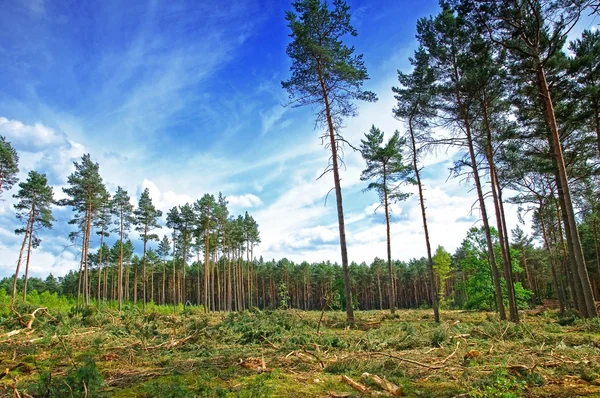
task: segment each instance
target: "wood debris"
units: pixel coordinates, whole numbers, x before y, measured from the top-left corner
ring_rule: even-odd
[[[370,379],[376,384],[384,390],[390,393],[394,396],[403,396],[403,391],[402,387],[396,385],[376,375],[374,375],[366,372],[362,374],[362,377]]]

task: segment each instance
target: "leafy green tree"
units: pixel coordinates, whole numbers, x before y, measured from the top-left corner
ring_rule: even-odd
[[[86,305],[89,304],[88,258],[92,222],[96,219],[99,211],[105,202],[108,195],[99,172],[99,164],[92,162],[89,153],[82,156],[81,163],[74,162],[75,170],[67,179],[69,186],[62,191],[69,197],[59,201],[59,205],[64,205],[71,206],[76,213],[73,219],[68,223],[77,225],[81,232],[82,242],[82,249],[80,263],[80,267],[79,292],[83,288],[83,298]],[[71,234],[72,238],[77,234]]]
[[[148,241],[158,241],[158,235],[151,232],[155,229],[162,228],[160,224],[158,224],[158,220],[162,215],[162,211],[157,209],[153,204],[148,187],[146,188],[141,195],[137,207],[134,212],[136,224],[135,231],[140,232],[140,236],[143,242],[143,308],[146,308],[147,297],[146,286],[147,282],[146,269],[146,263],[147,245]]]
[[[124,239],[127,238],[132,222],[134,222],[133,211],[133,206],[130,202],[130,198],[126,190],[125,190],[119,186],[113,197],[111,204],[112,213],[116,218],[117,227],[114,231],[119,233],[119,251],[118,274],[118,299],[119,311],[122,310],[124,292],[123,291],[123,274],[124,252]]]
[[[369,132],[365,134],[365,139],[361,140],[361,153],[366,163],[366,167],[361,174],[360,181],[371,181],[365,190],[375,190],[379,197],[380,204],[384,207],[386,226],[387,250],[387,259],[389,279],[389,302],[391,314],[395,312],[396,299],[392,265],[390,225],[390,204],[407,199],[410,194],[400,190],[400,184],[413,183],[411,167],[405,163],[402,153],[406,143],[400,136],[397,130],[384,145],[384,133],[373,125]]]
[[[321,137],[331,152],[330,163],[324,172],[333,171],[336,198],[342,262],[346,295],[349,299],[352,295],[349,274],[342,197],[339,172],[339,164],[341,160],[341,145],[346,142],[340,132],[344,118],[357,115],[353,100],[376,101],[375,94],[362,88],[364,81],[369,79],[362,55],[354,55],[354,47],[349,47],[343,43],[342,38],[347,35],[356,36],[357,32],[350,24],[349,6],[342,0],[333,0],[333,11],[325,0],[299,0],[293,2],[294,12],[287,12],[286,17],[291,33],[292,42],[288,46],[286,51],[292,62],[290,79],[282,83],[282,87],[288,91],[292,103],[296,106],[310,105],[316,108],[316,126],[325,126],[327,133]],[[354,324],[352,300],[347,300],[347,323]]]
[[[434,255],[432,259],[433,261],[433,265],[438,282],[438,294],[442,301],[444,297],[444,291],[445,281],[450,277],[451,269],[451,256],[442,246],[438,246]]]
[[[18,182],[17,174],[19,170],[18,165],[19,157],[17,151],[12,146],[10,142],[6,141],[6,137],[0,135],[0,198],[4,191],[11,189],[14,184]]]
[[[16,230],[15,233],[20,234],[24,234],[23,242],[21,247],[14,277],[11,307],[14,303],[16,296],[16,290],[17,280],[25,247],[27,242],[27,251],[24,280],[23,293],[23,301],[26,302],[27,290],[27,280],[30,261],[31,249],[38,247],[41,241],[35,232],[45,228],[52,228],[52,223],[55,219],[52,215],[52,211],[51,206],[55,203],[53,197],[53,189],[49,185],[45,174],[41,174],[32,170],[29,173],[26,181],[19,184],[19,192],[13,196],[19,201],[14,206],[16,213],[17,220],[26,225]]]

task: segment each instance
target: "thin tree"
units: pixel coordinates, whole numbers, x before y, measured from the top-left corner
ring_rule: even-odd
[[[365,139],[361,140],[361,153],[366,163],[366,168],[362,172],[360,177],[361,181],[371,181],[365,190],[375,190],[379,196],[380,206],[383,204],[386,224],[387,252],[387,261],[389,281],[389,303],[391,314],[395,313],[396,296],[394,282],[394,274],[392,264],[390,224],[390,205],[397,202],[406,200],[411,194],[400,190],[400,184],[413,183],[411,167],[404,162],[402,151],[406,144],[405,140],[401,138],[399,132],[395,131],[388,141],[384,144],[384,133],[373,125],[369,132],[365,134]]]
[[[100,235],[100,248],[98,254],[98,269],[97,292],[97,307],[100,307],[101,297],[101,288],[102,268],[105,250],[103,250],[104,244],[104,239],[110,235],[108,229],[112,222],[112,215],[110,211],[110,207],[111,203],[110,199],[110,195],[107,191],[105,197],[104,197],[98,213],[97,219],[93,222],[94,226],[97,230],[96,234]]]
[[[349,47],[342,42],[342,38],[347,35],[356,36],[357,32],[350,24],[349,6],[342,0],[333,0],[333,10],[330,10],[327,1],[317,0],[300,0],[293,2],[294,12],[287,12],[286,17],[291,33],[292,42],[287,47],[287,54],[292,60],[291,77],[288,81],[282,82],[282,87],[288,91],[290,99],[295,106],[309,105],[316,108],[316,126],[326,126],[326,133],[321,137],[331,152],[330,163],[323,174],[332,170],[336,197],[341,255],[345,286],[347,321],[350,326],[354,324],[352,292],[349,272],[342,198],[339,170],[339,164],[342,160],[342,144],[346,142],[340,132],[344,118],[357,115],[357,111],[353,101],[358,100],[373,102],[377,99],[375,94],[362,88],[364,81],[369,79],[362,55],[354,55],[354,47]]]
[[[429,56],[421,46],[410,61],[414,68],[412,74],[404,74],[398,70],[398,79],[401,86],[392,88],[398,102],[394,110],[394,116],[406,123],[408,133],[410,154],[414,173],[417,184],[426,245],[430,286],[431,298],[435,321],[440,323],[438,291],[435,287],[435,280],[431,245],[427,220],[423,185],[421,179],[421,168],[419,164],[423,147],[417,144],[426,141],[430,141],[430,120],[436,117],[435,105],[433,102],[434,94],[432,90],[435,79],[433,71],[429,66]]]
[[[24,237],[16,267],[13,285],[11,308],[13,307],[16,296],[16,286],[24,249],[27,242],[27,251],[24,280],[23,293],[23,301],[26,302],[28,273],[30,261],[31,250],[39,245],[41,241],[35,233],[41,229],[48,228],[52,228],[52,223],[55,219],[52,215],[51,207],[54,203],[52,187],[48,186],[48,182],[45,174],[41,174],[33,170],[29,172],[27,180],[19,184],[19,192],[13,196],[19,201],[14,206],[16,213],[17,220],[25,224],[25,226],[16,230],[15,233],[20,234],[24,234]]]
[[[6,137],[0,135],[0,199],[3,192],[11,189],[14,184],[18,182],[17,174],[19,171],[18,165],[19,157],[17,151],[12,146],[10,142],[6,141]]]
[[[161,260],[163,266],[162,271],[162,283],[161,304],[165,306],[166,300],[165,292],[166,276],[166,259],[169,254],[170,250],[170,242],[168,236],[165,234],[162,239],[159,243],[157,253]]]
[[[159,241],[158,235],[151,232],[155,229],[162,228],[160,224],[158,224],[158,220],[162,215],[162,211],[157,209],[153,204],[148,187],[146,188],[141,195],[137,207],[134,212],[136,224],[135,230],[140,233],[140,237],[143,242],[143,256],[142,260],[143,266],[143,308],[146,309],[147,295],[147,275],[146,277],[147,245],[148,241]]]
[[[83,298],[86,305],[90,304],[89,303],[88,252],[89,254],[90,236],[92,223],[105,200],[108,195],[99,172],[99,164],[92,162],[89,153],[82,156],[81,163],[74,162],[75,170],[68,178],[69,187],[63,188],[63,192],[70,197],[59,201],[59,205],[66,205],[71,206],[76,213],[74,218],[68,223],[78,225],[81,232],[82,246],[80,265],[78,299],[81,291],[81,286],[83,286]],[[73,239],[76,235],[76,233],[70,235]]]
[[[118,298],[119,312],[122,308],[124,295],[123,276],[124,250],[124,240],[127,236],[131,226],[131,224],[134,220],[133,215],[133,206],[130,202],[130,198],[127,192],[119,186],[112,200],[111,206],[113,215],[117,218],[117,227],[115,231],[119,233],[119,252],[118,275]]]
[[[215,224],[214,213],[217,205],[214,196],[206,193],[203,197],[194,204],[194,209],[198,215],[199,226],[198,230],[201,232],[204,242],[204,295],[203,300],[205,312],[210,312],[211,308],[209,300],[213,290],[211,285],[209,253],[210,247],[210,235]],[[200,285],[200,281],[198,279],[198,286]]]

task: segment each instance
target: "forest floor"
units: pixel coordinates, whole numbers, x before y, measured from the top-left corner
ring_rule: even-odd
[[[400,310],[394,315],[381,311],[356,312],[357,329],[345,328],[345,315],[340,312],[326,312],[319,326],[320,312],[286,311],[255,311],[206,315],[197,310],[188,310],[176,316],[130,307],[121,313],[112,309],[72,316],[39,311],[29,330],[26,326],[29,315],[0,318],[0,372],[0,397],[226,397],[334,397],[399,395],[421,397],[545,397],[600,396],[600,320],[561,318],[553,311],[522,313],[522,322],[518,325],[499,321],[495,314],[482,312],[443,311],[440,325],[433,322],[431,310]]]

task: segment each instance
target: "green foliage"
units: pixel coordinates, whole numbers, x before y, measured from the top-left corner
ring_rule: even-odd
[[[103,384],[103,378],[97,367],[93,358],[86,355],[81,360],[80,364],[72,367],[65,376],[59,376],[53,375],[52,370],[42,370],[39,374],[38,382],[32,388],[30,392],[36,396],[51,398],[74,397],[72,398],[95,397],[101,396],[100,389]]]
[[[7,141],[5,136],[0,136],[0,198],[4,191],[11,189],[14,184],[18,181],[17,174],[19,171],[18,165],[19,157],[17,151],[12,147],[11,143]]]
[[[412,173],[412,167],[406,164],[403,158],[403,151],[406,144],[405,139],[401,138],[399,132],[395,131],[388,141],[384,144],[384,133],[373,125],[368,133],[365,134],[365,139],[361,140],[361,153],[366,163],[366,167],[362,172],[360,177],[361,181],[371,181],[365,190],[373,190],[377,192],[381,204],[385,206],[389,203],[406,200],[411,194],[400,191],[400,184],[413,184]]]
[[[445,288],[445,281],[450,277],[451,267],[452,260],[450,255],[442,246],[438,246],[434,255],[432,259],[434,271],[438,281],[438,285],[440,302],[440,306],[443,307],[442,303],[443,301]]]
[[[289,299],[290,301],[289,293],[287,287],[282,281],[278,286],[278,294],[279,302],[278,309],[287,309],[289,305]]]
[[[515,398],[522,396],[522,395],[528,382],[510,374],[505,368],[500,368],[493,371],[493,372],[474,383],[474,390],[469,393],[475,398],[484,397]]]

